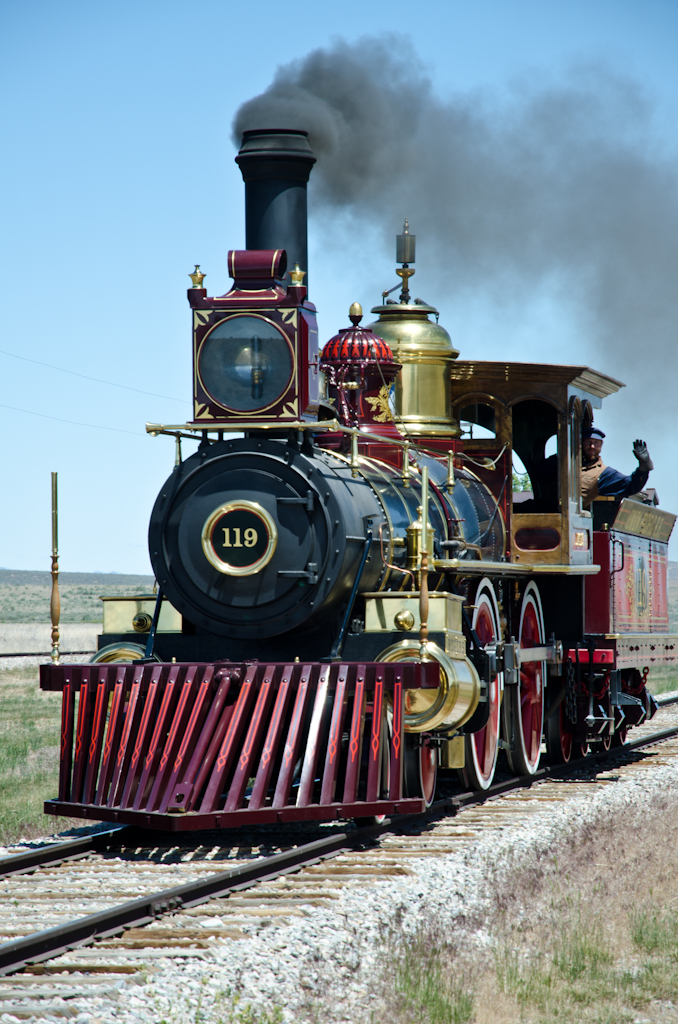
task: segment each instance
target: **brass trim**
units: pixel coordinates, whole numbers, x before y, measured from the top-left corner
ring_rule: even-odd
[[[277,547],[278,533],[276,524],[268,512],[260,504],[244,500],[237,500],[223,504],[213,511],[204,524],[201,535],[201,541],[204,554],[212,566],[225,575],[236,576],[245,576],[252,575],[258,572],[269,563]],[[223,515],[236,510],[245,510],[257,515],[264,523],[268,531],[268,545],[263,555],[255,562],[248,566],[239,567],[231,565],[218,557],[211,543],[211,534],[215,524]]]
[[[433,565],[434,569],[438,571],[451,571],[460,576],[494,576],[498,575],[511,576],[551,575],[593,575],[600,572],[600,566],[588,564],[564,564],[524,565],[507,562],[475,561],[455,559],[435,559]]]

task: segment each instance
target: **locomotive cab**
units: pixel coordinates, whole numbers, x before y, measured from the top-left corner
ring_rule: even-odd
[[[591,513],[582,509],[580,479],[582,426],[592,421],[592,408],[600,408],[603,398],[618,391],[622,382],[586,367],[540,364],[458,361],[452,367],[452,408],[457,420],[468,425],[468,435],[464,437],[464,451],[476,463],[473,468],[492,491],[503,510],[510,542],[505,555],[510,561],[526,565],[588,565],[593,563],[593,521]],[[514,452],[526,473],[527,490],[513,490]]]

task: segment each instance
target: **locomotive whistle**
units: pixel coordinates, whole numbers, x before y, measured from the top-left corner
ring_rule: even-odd
[[[52,565],[51,569],[52,581],[52,587],[50,604],[51,628],[51,642],[52,646],[51,655],[52,663],[59,664],[60,658],[60,633],[59,629],[60,611],[60,599],[58,581],[59,572],[58,561],[58,506],[57,473],[52,471],[51,478],[52,510]]]

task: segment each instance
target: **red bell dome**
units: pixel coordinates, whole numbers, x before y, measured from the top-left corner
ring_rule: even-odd
[[[394,363],[393,353],[387,343],[368,328],[359,327],[359,323],[362,318],[362,309],[357,302],[351,306],[350,318],[353,326],[341,330],[325,344],[320,357],[320,364],[344,365],[355,363]]]

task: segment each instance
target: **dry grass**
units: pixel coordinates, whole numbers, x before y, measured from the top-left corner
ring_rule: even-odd
[[[488,925],[496,940],[494,963],[476,961],[476,1011],[472,1020],[480,1024],[585,1024],[623,1024],[635,1021],[678,1021],[678,961],[678,794],[667,793],[649,809],[632,808],[595,828],[587,827],[552,858],[530,859],[495,891]]]
[[[65,572],[60,575],[61,623],[102,622],[102,604],[100,597],[152,592],[153,577],[95,573],[71,573]],[[0,623],[50,623],[51,578],[48,572],[37,572],[0,570]]]
[[[57,793],[58,783],[61,694],[40,691],[36,669],[0,672],[0,844],[5,845],[23,838],[29,839],[54,832],[82,822],[64,818],[46,817],[43,812],[43,801]]]

